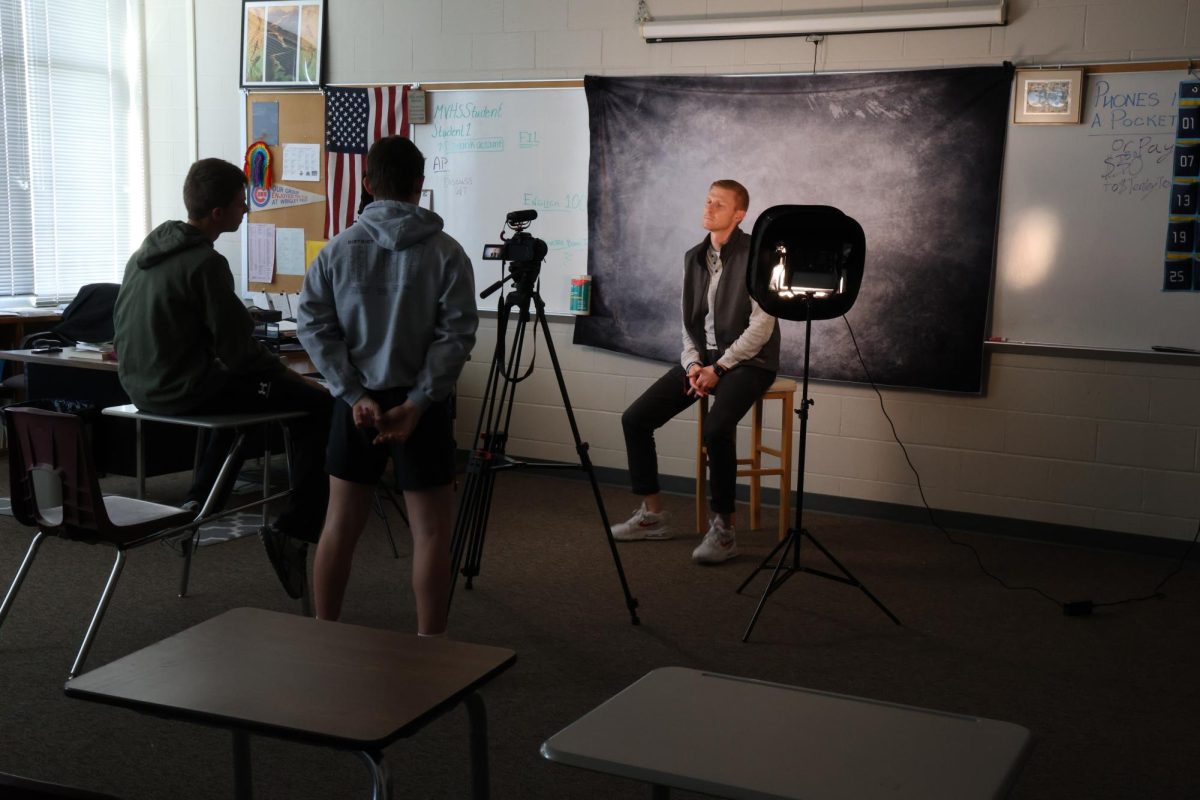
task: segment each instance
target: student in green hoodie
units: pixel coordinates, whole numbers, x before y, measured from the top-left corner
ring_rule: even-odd
[[[247,210],[245,177],[239,168],[221,159],[203,159],[191,165],[182,190],[189,220],[164,222],[152,231],[128,263],[113,314],[119,378],[130,399],[142,410],[160,414],[211,414],[298,410],[309,415],[288,424],[292,434],[295,489],[275,523],[262,532],[269,558],[290,597],[300,597],[305,585],[306,542],[318,541],[328,497],[328,483],[323,464],[332,399],[323,388],[292,371],[253,336],[254,323],[235,291],[229,263],[212,245],[220,235],[237,231]],[[234,436],[231,430],[213,435],[189,492],[187,501],[199,507],[208,495]],[[218,499],[218,508],[226,502],[228,492]]]

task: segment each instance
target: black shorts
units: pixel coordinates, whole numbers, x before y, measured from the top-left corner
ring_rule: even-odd
[[[396,475],[396,487],[402,490],[430,489],[451,484],[455,476],[455,446],[450,399],[433,403],[422,414],[413,433],[405,443],[373,445],[377,432],[372,428],[357,428],[354,423],[352,406],[340,399],[334,403],[326,460],[327,471],[330,475],[353,483],[371,485],[377,483],[385,470],[388,458],[392,458]],[[384,411],[401,404],[407,396],[408,389],[391,389],[372,393]]]

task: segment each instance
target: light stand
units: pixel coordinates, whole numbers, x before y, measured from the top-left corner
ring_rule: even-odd
[[[736,590],[740,594],[761,571],[770,570],[770,577],[741,640],[747,642],[768,598],[794,574],[801,571],[858,588],[898,626],[901,622],[876,596],[803,526],[803,516],[807,421],[813,401],[809,396],[809,372],[813,318],[834,319],[849,310],[857,296],[865,257],[865,242],[860,225],[834,208],[819,206],[775,206],[762,213],[754,227],[747,283],[751,295],[768,313],[780,318],[805,321],[805,336],[801,401],[795,412],[800,420],[794,526]],[[834,565],[840,574],[802,565],[799,550],[806,539]],[[791,486],[781,486],[780,491],[791,491]]]
[[[498,302],[497,342],[483,399],[473,449],[469,458],[451,546],[451,601],[459,570],[466,578],[466,589],[472,589],[474,577],[479,574],[487,522],[493,494],[496,474],[501,471],[522,467],[550,469],[582,469],[588,474],[602,525],[633,625],[640,624],[636,611],[638,601],[631,595],[603,502],[598,482],[588,454],[589,445],[581,439],[545,314],[545,306],[536,285],[545,243],[533,239],[541,248],[529,252],[537,259],[511,262],[509,275],[479,294],[485,298],[511,279],[514,288]],[[576,464],[518,461],[505,455],[517,384],[527,376],[518,376],[530,316],[530,302],[535,307],[534,322],[542,330],[580,462]],[[518,313],[509,351],[505,356],[505,337],[511,312],[515,309]],[[487,245],[484,258],[496,257],[488,252],[501,253],[503,245]],[[522,243],[518,237],[511,242]]]

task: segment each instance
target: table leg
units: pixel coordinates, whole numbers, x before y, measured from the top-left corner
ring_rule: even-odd
[[[235,800],[252,800],[252,779],[249,742],[249,736],[245,731],[232,730],[233,746],[235,789]]]
[[[181,570],[180,581],[178,596],[181,598],[187,597],[188,586],[190,577],[190,568],[192,557],[198,541],[198,528],[194,529],[189,529],[189,534],[180,541],[181,551],[181,555],[184,560]]]
[[[490,794],[489,781],[486,710],[481,696],[476,692],[472,692],[465,699],[469,717],[472,794],[473,800],[487,800]]]
[[[383,759],[382,751],[360,751],[359,754],[366,763],[372,779],[372,800],[393,800],[391,778]]]
[[[264,441],[262,487],[262,491],[263,503],[261,509],[261,520],[263,527],[269,526],[269,518],[267,498],[270,496],[270,461],[271,457],[270,438],[270,427],[269,423],[264,423],[262,427],[262,433]]]
[[[136,440],[136,452],[135,456],[136,466],[137,490],[137,499],[141,500],[145,498],[145,482],[146,478],[145,473],[144,450],[142,419],[135,420]]]

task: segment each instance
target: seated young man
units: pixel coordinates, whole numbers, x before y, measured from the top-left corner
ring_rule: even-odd
[[[445,631],[448,611],[455,450],[450,395],[474,344],[477,322],[472,265],[459,244],[444,231],[441,217],[417,205],[424,177],[424,158],[413,142],[397,136],[377,140],[368,153],[363,187],[375,198],[362,212],[357,222],[330,241],[308,269],[298,311],[298,337],[337,397],[329,440],[330,510],[314,562],[314,597],[318,619],[339,619],[355,547],[366,522],[375,489],[390,456],[398,485],[403,489],[413,538],[412,580],[420,635],[440,635]]]
[[[213,246],[220,234],[236,232],[247,210],[244,174],[238,167],[219,159],[203,159],[191,165],[182,190],[189,220],[165,222],[153,230],[129,260],[114,310],[115,340],[120,382],[140,410],[166,415],[227,414],[291,410],[308,412],[308,416],[288,423],[293,441],[294,490],[274,524],[262,532],[268,555],[288,595],[299,598],[304,590],[305,543],[318,540],[327,504],[328,486],[322,464],[332,401],[325,389],[293,372],[253,336],[254,322],[236,293],[229,263]],[[229,430],[212,435],[187,500],[198,508],[210,492],[235,433]],[[229,491],[217,501],[223,507]]]
[[[738,555],[734,522],[737,461],[736,452],[737,423],[772,384],[779,365],[780,333],[775,318],[766,313],[748,293],[746,280],[751,237],[739,228],[749,206],[749,193],[739,182],[727,179],[711,183],[701,218],[706,237],[684,255],[682,306],[682,350],[679,362],[635,400],[622,416],[632,490],[644,500],[629,520],[612,526],[613,539],[621,541],[670,539],[673,535],[665,516],[659,482],[654,432],[702,397],[712,395],[714,400],[704,425],[704,442],[708,452],[712,511],[709,530],[691,555],[698,564],[719,564]]]

